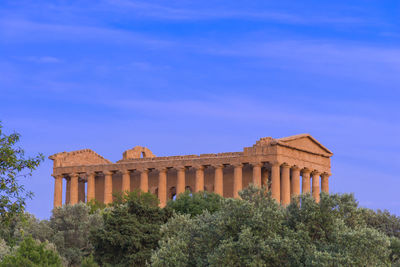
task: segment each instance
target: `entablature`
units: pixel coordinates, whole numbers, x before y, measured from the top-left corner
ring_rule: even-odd
[[[303,134],[279,139],[275,139],[270,137],[262,138],[255,143],[252,147],[245,147],[242,152],[230,152],[175,156],[156,157],[149,149],[145,147],[137,146],[132,149],[125,151],[122,159],[114,163],[102,157],[90,149],[58,153],[49,157],[50,159],[54,160],[54,167],[53,174],[58,175],[72,173],[100,172],[130,170],[149,169],[176,168],[180,166],[204,166],[227,165],[243,164],[259,162],[264,164],[274,162],[281,164],[286,163],[292,166],[297,166],[301,168],[306,168],[323,172],[330,172],[330,158],[333,154],[308,134]]]

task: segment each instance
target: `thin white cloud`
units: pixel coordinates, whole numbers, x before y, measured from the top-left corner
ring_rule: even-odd
[[[302,22],[302,18],[290,14],[274,12],[247,12],[243,11],[214,9],[204,10],[194,8],[190,9],[171,7],[165,5],[155,4],[151,4],[147,2],[122,0],[108,1],[111,6],[117,6],[121,8],[128,8],[133,11],[138,15],[144,17],[153,17],[161,19],[180,20],[202,20],[213,19],[236,18],[248,18],[270,20],[284,21],[290,23],[298,23]]]
[[[49,56],[45,56],[39,57],[34,56],[26,58],[27,61],[30,61],[38,63],[58,63],[62,62],[62,60],[56,57]]]
[[[104,101],[99,98],[98,103],[118,109],[130,111],[139,111],[151,107],[152,112],[162,115],[168,116],[172,115],[177,116],[198,116],[212,118],[222,120],[227,119],[245,121],[261,121],[265,120],[283,123],[297,124],[332,125],[336,125],[338,129],[331,129],[336,132],[343,130],[340,126],[351,125],[357,127],[361,127],[366,124],[373,129],[381,129],[381,132],[388,128],[395,129],[400,132],[400,126],[393,124],[391,119],[379,118],[374,118],[368,115],[351,115],[346,113],[338,114],[334,110],[346,106],[348,102],[331,104],[329,108],[320,111],[316,113],[314,109],[299,109],[299,105],[281,104],[283,103],[276,104],[273,100],[260,102],[254,99],[248,98],[241,96],[229,96],[225,95],[220,97],[213,97],[203,100],[155,100],[139,98],[131,99],[108,99]],[[371,103],[365,103],[365,107]]]
[[[79,25],[71,25],[47,23],[41,23],[33,21],[20,19],[8,19],[4,18],[0,20],[0,34],[1,38],[0,42],[16,42],[20,41],[24,42],[28,41],[33,42],[64,41],[74,42],[95,41],[100,41],[103,43],[110,43],[119,44],[117,43],[144,45],[147,47],[165,47],[171,45],[171,41],[162,40],[155,38],[151,38],[143,34],[139,33],[106,27],[102,27]]]
[[[245,19],[250,20],[273,21],[288,24],[357,24],[366,23],[366,21],[359,17],[331,16],[319,16],[301,15],[298,13],[295,14],[286,12],[281,12],[270,10],[250,10],[244,7],[243,9],[234,9],[224,6],[222,7],[214,4],[212,8],[204,8],[192,5],[191,8],[182,8],[176,6],[184,6],[181,4],[172,6],[173,2],[165,2],[162,4],[156,4],[143,1],[127,0],[107,0],[108,5],[120,8],[124,10],[128,9],[137,16],[142,17],[170,20],[201,20],[224,19]]]
[[[151,109],[147,114],[160,120],[167,118],[192,119],[202,121],[210,120],[215,122],[236,123],[243,125],[257,124],[272,125],[279,125],[280,128],[301,129],[305,131],[322,132],[330,139],[335,140],[345,138],[342,143],[336,144],[340,150],[341,157],[351,158],[367,162],[373,162],[383,164],[391,164],[395,166],[399,159],[395,149],[400,147],[391,141],[400,133],[400,126],[393,123],[393,117],[384,119],[379,117],[375,118],[361,113],[351,114],[337,114],[334,107],[339,108],[343,103],[337,103],[333,108],[319,111],[299,109],[298,105],[286,105],[282,103],[277,104],[272,101],[259,102],[253,99],[247,99],[243,97],[225,97],[206,100],[185,100],[177,101],[140,99],[130,100],[108,100],[104,105],[129,112],[138,112]],[[349,142],[353,144],[349,146]]]
[[[295,69],[302,72],[317,73],[333,76],[340,76],[350,78],[356,80],[363,80],[374,83],[387,83],[389,84],[400,83],[400,77],[397,75],[400,71],[400,49],[386,46],[374,46],[367,43],[356,43],[347,41],[331,40],[306,39],[302,40],[292,40],[248,41],[232,43],[229,45],[220,44],[208,45],[199,44],[192,48],[201,53],[229,57],[244,57],[257,59],[259,64],[270,65],[285,69]],[[243,38],[247,40],[250,38]]]

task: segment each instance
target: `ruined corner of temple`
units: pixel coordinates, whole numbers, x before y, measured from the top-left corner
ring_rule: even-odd
[[[58,207],[64,204],[74,204],[94,200],[107,204],[113,202],[113,193],[131,191],[137,189],[157,195],[160,202],[161,207],[165,206],[167,201],[186,190],[195,192],[202,191],[211,191],[226,197],[239,197],[238,192],[250,184],[261,187],[265,186],[275,200],[283,205],[289,204],[292,197],[304,193],[311,193],[315,200],[319,202],[320,192],[329,192],[329,178],[331,174],[331,158],[334,154],[309,134],[301,134],[277,139],[270,137],[261,138],[252,146],[243,148],[241,152],[228,152],[194,155],[185,155],[162,157],[157,157],[146,147],[136,146],[123,152],[122,159],[114,163],[106,159],[90,149],[85,149],[69,152],[63,152],[55,154],[49,157],[53,162],[53,175],[55,179],[54,196],[54,207]]]

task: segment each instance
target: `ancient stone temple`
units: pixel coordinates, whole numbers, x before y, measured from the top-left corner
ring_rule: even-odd
[[[319,201],[320,191],[329,193],[330,157],[334,154],[307,133],[278,139],[274,139],[270,137],[262,138],[251,147],[245,147],[242,152],[234,152],[211,154],[157,157],[147,148],[138,146],[124,152],[122,159],[114,163],[106,159],[89,149],[58,153],[48,157],[54,161],[53,176],[55,180],[54,195],[54,207],[62,206],[63,187],[65,193],[65,203],[74,204],[94,199],[104,203],[109,203],[113,201],[113,193],[138,189],[156,194],[160,202],[160,206],[164,206],[169,199],[187,190],[195,192],[202,191],[214,192],[225,197],[239,197],[238,192],[251,183],[257,186],[266,186],[274,199],[284,205],[289,204],[292,196],[300,194],[300,175],[302,192],[312,194],[316,201]],[[63,186],[63,178],[66,181]]]

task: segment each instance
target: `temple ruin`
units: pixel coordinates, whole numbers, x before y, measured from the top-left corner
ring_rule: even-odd
[[[54,162],[53,175],[55,183],[54,190],[54,208],[63,205],[63,190],[65,195],[64,205],[94,200],[107,204],[112,202],[114,193],[139,189],[145,192],[150,192],[158,196],[161,207],[165,206],[168,200],[188,189],[193,192],[204,191],[214,192],[225,197],[239,197],[238,192],[251,183],[257,186],[267,186],[275,200],[283,205],[289,204],[292,196],[300,195],[300,175],[301,177],[302,193],[311,193],[315,200],[319,201],[320,191],[329,193],[329,178],[331,174],[330,159],[333,153],[308,134],[299,135],[276,139],[270,137],[262,138],[251,147],[245,147],[242,152],[234,152],[211,154],[157,157],[146,147],[137,146],[124,152],[122,159],[114,163],[104,158],[90,149],[58,153],[49,157]],[[63,187],[63,178],[66,182]]]

